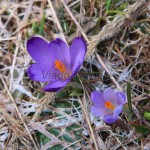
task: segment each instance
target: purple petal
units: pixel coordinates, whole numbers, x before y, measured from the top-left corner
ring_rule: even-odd
[[[78,37],[74,39],[70,47],[71,62],[71,66],[73,67],[76,63],[78,64],[82,64],[84,60],[85,54],[87,49],[85,41],[80,37]],[[76,70],[75,68],[74,70]]]
[[[49,61],[51,57],[49,52],[48,49],[48,42],[47,42],[41,38],[39,37],[34,37],[30,38],[27,42],[27,48],[28,52],[33,59],[43,67],[47,69],[49,68]]]
[[[114,115],[112,115],[118,117],[120,113],[121,113],[123,108],[122,109],[122,105],[119,106],[114,109]]]
[[[61,73],[57,70],[55,68],[51,68],[48,70],[47,70],[39,65],[40,64],[33,64],[28,68],[27,73],[30,78],[31,79],[35,81],[46,82],[54,81],[58,80],[62,80],[63,78],[68,77],[69,75],[67,76],[67,72],[66,74]]]
[[[116,95],[116,100],[118,105],[124,105],[126,102],[126,95],[122,92],[118,92],[114,95]]]
[[[49,92],[55,92],[59,91],[66,86],[69,81],[69,79],[67,80],[60,80],[54,81],[45,86],[43,90]]]
[[[92,103],[93,101],[94,106],[91,107],[91,110],[94,115],[95,113],[95,116],[97,116],[101,117],[109,114],[113,112],[112,110],[106,108],[105,105],[105,99],[103,97],[103,93],[102,92],[94,91],[93,93],[92,91],[91,97]]]
[[[72,68],[72,74],[70,78],[73,78],[79,71],[81,64],[80,63],[76,63]]]
[[[114,109],[114,113],[110,114],[105,116],[103,120],[105,120],[103,121],[109,124],[112,124],[113,123],[117,120],[119,115],[122,111],[122,105],[119,106]]]
[[[118,118],[118,116],[113,116],[113,114],[108,114],[110,115],[105,116],[103,119],[104,122],[110,124],[114,123]]]
[[[103,93],[101,92],[95,91],[91,93],[91,99],[94,105],[98,107],[105,107],[105,99],[103,97]]]
[[[44,82],[50,81],[49,76],[49,71],[41,69],[39,65],[37,64],[33,64],[28,68],[27,73],[30,79],[37,81]]]
[[[109,101],[115,106],[117,106],[116,98],[115,93],[115,91],[110,88],[108,88],[104,91],[103,96],[105,100],[105,101]]]
[[[93,115],[99,117],[103,117],[111,113],[112,113],[112,111],[108,109],[107,109],[104,107],[98,107],[93,105],[92,107],[91,105],[91,111]]]
[[[58,60],[65,64],[66,69],[70,69],[71,58],[70,55],[69,49],[65,42],[60,39],[56,38],[58,39],[52,41],[51,43],[50,41],[49,48],[49,52],[51,57],[49,59],[49,63],[51,63],[54,67],[54,63],[57,59]]]

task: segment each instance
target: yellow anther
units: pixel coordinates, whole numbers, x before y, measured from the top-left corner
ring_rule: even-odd
[[[66,69],[64,65],[61,61],[57,60],[55,62],[55,68],[57,68],[61,73],[65,73],[66,71]]]
[[[109,101],[106,101],[105,103],[105,107],[111,110],[114,110],[115,106]]]

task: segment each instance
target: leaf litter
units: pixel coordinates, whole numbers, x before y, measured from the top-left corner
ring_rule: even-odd
[[[0,1],[0,75],[1,79],[0,86],[0,149],[55,149],[59,150],[64,149],[94,149],[150,149],[149,117],[147,120],[150,106],[150,42],[149,44],[150,26],[149,22],[150,16],[150,4],[147,0],[131,1],[121,1],[115,0],[101,1],[97,0],[84,2],[83,0],[79,1],[64,0],[56,1],[36,0],[32,1],[27,0],[23,1]],[[42,91],[43,83],[32,82],[27,76],[26,70],[32,61],[26,50],[26,42],[28,38],[36,34],[42,34],[48,41],[58,37],[70,43],[74,37],[82,35],[85,39],[88,45],[88,49],[85,61],[78,75],[73,79],[71,84],[57,94],[51,93],[45,93]],[[90,107],[92,103],[90,99],[90,93],[96,89],[102,91],[108,87],[117,88],[127,92],[127,82],[130,82],[131,102],[133,111],[132,118],[129,118],[130,112],[128,105],[124,105],[124,112],[120,115],[120,119],[113,125],[108,125],[98,118],[93,117],[90,111]],[[85,74],[88,72],[87,78],[80,77],[81,70]],[[91,78],[90,73],[96,72],[96,78]],[[106,22],[99,21],[99,18],[103,18]]]

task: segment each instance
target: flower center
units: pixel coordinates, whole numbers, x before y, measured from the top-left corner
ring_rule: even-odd
[[[105,103],[105,107],[111,110],[114,110],[115,106],[109,101],[106,101]]]
[[[55,68],[57,68],[61,73],[65,73],[66,71],[66,69],[64,65],[61,61],[57,60],[55,62]]]

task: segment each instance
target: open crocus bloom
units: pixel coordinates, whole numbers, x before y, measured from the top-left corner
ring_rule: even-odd
[[[103,117],[104,122],[111,124],[115,122],[118,118],[119,114],[122,112],[122,108],[123,106],[126,102],[126,95],[122,92],[116,92],[110,88],[108,88],[103,92],[94,91],[91,95],[91,99],[94,105],[91,107],[91,111],[94,116]]]
[[[50,82],[44,87],[43,91],[54,92],[58,91],[61,89],[70,81],[70,79],[74,77],[79,70],[79,69],[83,62],[87,48],[85,42],[82,38],[78,37],[74,39],[69,49],[65,42],[58,38],[57,39],[50,42],[50,43],[43,39],[39,37],[31,37],[27,42],[27,48],[28,52],[32,58],[33,58],[36,63],[31,65],[28,69],[27,73],[31,80],[42,82]]]

